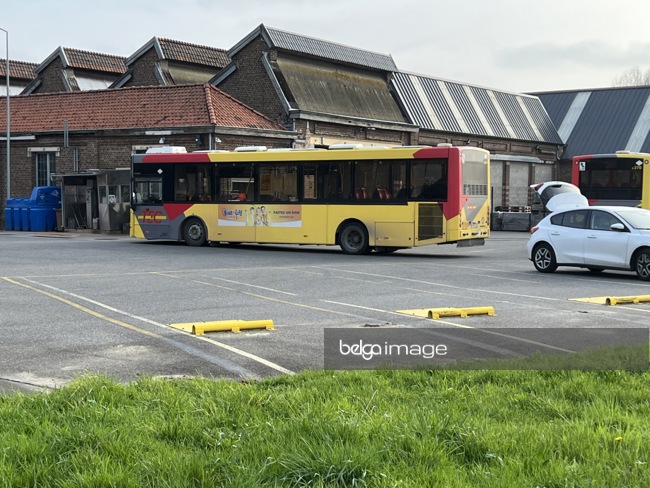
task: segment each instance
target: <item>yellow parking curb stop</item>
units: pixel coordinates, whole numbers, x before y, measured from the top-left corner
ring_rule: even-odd
[[[466,317],[469,315],[485,315],[494,316],[494,308],[490,306],[487,307],[456,308],[438,308],[429,310],[427,316],[431,319],[438,319],[441,317],[446,317],[455,316]]]
[[[633,296],[611,297],[607,297],[605,301],[606,305],[629,304],[637,304],[643,302],[650,302],[650,295],[644,296]]]
[[[258,329],[274,330],[274,325],[272,320],[255,320],[251,321],[239,320],[226,320],[222,321],[195,322],[171,324],[169,326],[189,332],[195,335],[203,335],[207,332],[230,331],[238,334],[241,330]]]

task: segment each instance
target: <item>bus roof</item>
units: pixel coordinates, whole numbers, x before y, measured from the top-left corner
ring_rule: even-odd
[[[575,161],[593,159],[616,158],[637,158],[650,159],[650,154],[648,153],[637,152],[622,150],[620,150],[613,153],[591,154],[574,156],[573,159]]]
[[[385,159],[427,159],[448,157],[450,151],[473,150],[490,154],[486,150],[474,147],[446,146],[437,147],[431,146],[395,146],[391,147],[383,146],[335,145],[328,148],[276,148],[270,149],[263,146],[247,146],[231,151],[222,150],[189,152],[177,151],[162,152],[158,151],[136,156],[134,160],[143,163],[186,163],[251,162],[303,161],[342,160]]]

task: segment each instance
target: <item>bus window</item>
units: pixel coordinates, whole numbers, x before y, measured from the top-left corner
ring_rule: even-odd
[[[406,161],[390,162],[390,185],[387,190],[387,199],[396,198],[404,199],[409,197],[412,195],[407,190],[407,165]]]
[[[248,164],[233,164],[231,165],[222,165],[218,167],[219,189],[219,201],[236,201],[253,200],[255,189],[254,165]]]
[[[574,156],[573,161],[572,183],[577,186],[585,197],[589,199],[591,204],[637,205],[643,200],[647,202],[643,197],[648,191],[644,192],[643,174],[650,156],[644,153],[617,152],[616,154],[601,154],[581,156]],[[650,181],[646,181],[645,186],[649,187]]]
[[[259,191],[260,201],[294,202],[298,200],[298,172],[296,163],[272,163],[270,164],[260,164],[259,171]]]
[[[155,204],[162,203],[162,177],[139,177],[135,179],[134,204],[142,203]]]
[[[443,159],[436,159],[430,160],[414,161],[411,166],[411,183],[414,188],[414,197],[421,200],[438,200],[447,201],[447,160]]]
[[[305,163],[303,166],[303,200],[309,200],[342,201],[350,199],[351,189],[351,163],[348,161],[330,161],[323,163]]]
[[[200,166],[196,165],[178,165],[175,167],[174,192],[174,201],[212,201],[212,195],[209,172],[210,168],[204,165]]]
[[[391,185],[390,174],[390,163],[379,160],[355,161],[355,174],[354,178],[355,184],[355,199],[385,200],[393,194],[390,190]]]

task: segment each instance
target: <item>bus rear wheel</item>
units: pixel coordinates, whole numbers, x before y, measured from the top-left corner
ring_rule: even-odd
[[[183,236],[185,243],[191,246],[202,246],[206,243],[207,239],[207,235],[205,227],[202,221],[196,218],[191,218],[185,223],[183,231]]]
[[[340,247],[345,254],[368,254],[371,250],[368,242],[369,240],[367,231],[363,225],[358,223],[350,223],[345,226],[341,232],[340,237]]]

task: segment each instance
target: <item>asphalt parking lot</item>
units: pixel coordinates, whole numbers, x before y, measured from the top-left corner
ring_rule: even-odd
[[[585,270],[561,268],[554,274],[539,274],[526,256],[527,232],[495,232],[483,247],[434,246],[400,251],[390,255],[348,256],[337,247],[248,245],[192,248],[176,242],[147,242],[120,236],[93,234],[0,232],[0,386],[4,391],[58,388],[82,374],[103,374],[126,382],[143,375],[175,377],[202,376],[247,380],[323,367],[323,331],[327,328],[391,327],[442,328],[620,328],[647,327],[650,304],[604,305],[603,297],[650,295],[650,284],[639,281],[633,273],[607,271],[596,275]],[[275,330],[258,329],[239,332],[211,332],[200,337],[174,327],[170,324],[234,320],[252,321],[271,320]],[[449,308],[493,307],[495,313],[432,319],[411,312]]]

